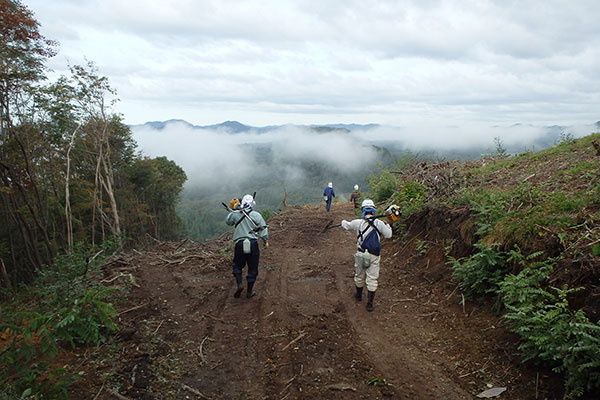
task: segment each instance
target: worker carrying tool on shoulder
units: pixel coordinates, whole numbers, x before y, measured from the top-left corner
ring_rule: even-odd
[[[233,238],[235,245],[233,264],[233,274],[236,280],[237,286],[234,297],[239,298],[243,290],[242,279],[242,271],[247,263],[248,269],[246,278],[247,282],[247,289],[246,298],[252,297],[256,294],[253,290],[254,285],[258,275],[259,254],[258,238],[262,239],[266,247],[268,247],[268,228],[261,214],[253,210],[255,203],[254,199],[252,195],[246,194],[241,201],[234,199],[230,202],[231,211],[226,218],[226,224],[235,226]]]
[[[344,229],[356,231],[357,237],[357,250],[354,256],[355,266],[354,280],[356,288],[355,298],[361,302],[363,288],[366,284],[368,292],[367,311],[374,311],[373,302],[379,276],[380,254],[381,249],[380,240],[381,235],[386,238],[391,238],[392,234],[392,229],[389,224],[376,218],[385,215],[375,216],[376,209],[373,201],[369,199],[365,199],[361,204],[362,214],[362,218],[350,221],[342,220],[341,225]]]

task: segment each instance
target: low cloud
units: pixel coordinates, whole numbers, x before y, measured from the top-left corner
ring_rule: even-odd
[[[164,156],[174,161],[183,168],[188,176],[188,186],[212,188],[220,186],[238,186],[249,179],[270,176],[288,183],[306,178],[301,164],[316,163],[328,170],[346,173],[353,173],[373,164],[377,155],[375,149],[355,134],[345,133],[318,133],[304,127],[289,126],[262,133],[258,131],[233,134],[218,130],[202,129],[194,129],[182,123],[169,123],[164,129],[158,130],[144,126],[133,127],[133,135],[144,155],[152,157]]]

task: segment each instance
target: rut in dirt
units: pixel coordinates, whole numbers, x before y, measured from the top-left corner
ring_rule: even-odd
[[[448,319],[436,318],[441,307],[431,292],[423,292],[404,281],[399,249],[407,245],[398,238],[383,243],[381,270],[374,311],[368,313],[364,302],[354,300],[353,259],[356,243],[354,234],[340,228],[322,229],[329,224],[356,218],[351,204],[334,203],[331,212],[315,206],[291,208],[269,220],[270,247],[262,247],[258,279],[254,288],[258,296],[234,298],[235,284],[231,271],[231,239],[217,240],[203,244],[180,244],[176,246],[159,246],[133,261],[138,287],[131,292],[129,302],[143,306],[123,315],[121,323],[134,332],[127,345],[121,371],[124,387],[123,394],[132,398],[178,398],[186,396],[215,399],[373,399],[380,398],[415,399],[470,399],[478,389],[474,374],[466,380],[461,375],[476,368],[479,360],[471,360],[461,366],[455,359],[460,349],[446,339],[455,335]],[[131,374],[137,375],[137,384],[131,384]]]

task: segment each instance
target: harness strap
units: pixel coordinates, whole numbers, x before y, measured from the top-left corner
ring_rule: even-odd
[[[242,216],[239,221],[235,223],[234,227],[238,228],[237,227],[244,219],[245,217],[246,219],[246,214],[244,213],[242,213]]]
[[[371,226],[376,231],[380,238],[381,234],[380,232],[375,225],[374,221],[370,219],[366,219],[367,223],[368,221],[368,226],[361,232],[357,235],[357,239],[364,240],[364,235]]]

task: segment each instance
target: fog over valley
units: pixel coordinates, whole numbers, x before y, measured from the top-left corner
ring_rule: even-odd
[[[409,154],[418,158],[437,160],[452,159],[472,159],[494,153],[499,143],[511,154],[544,149],[555,144],[565,137],[581,137],[600,130],[599,123],[575,126],[538,126],[519,124],[502,127],[426,127],[418,128],[348,124],[309,126],[290,125],[254,127],[231,121],[209,126],[195,126],[181,120],[163,121],[131,126],[135,139],[144,155],[151,157],[163,156],[174,161],[185,170],[188,178],[178,209],[188,235],[204,240],[227,229],[223,222],[225,211],[221,204],[236,196],[257,192],[257,209],[274,211],[282,206],[283,201],[293,205],[320,202],[322,191],[328,182],[333,182],[338,200],[346,201],[355,184],[359,184],[363,193],[368,193],[368,176],[392,165],[397,158]]]

